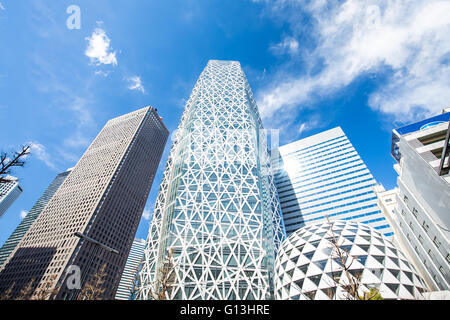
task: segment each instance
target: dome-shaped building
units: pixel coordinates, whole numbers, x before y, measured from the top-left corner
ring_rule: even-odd
[[[354,276],[360,279],[360,295],[372,288],[378,289],[383,299],[420,299],[425,287],[424,283],[402,253],[386,238],[374,229],[363,224],[347,221],[334,221],[325,223],[317,223],[301,228],[290,235],[283,243],[278,253],[275,268],[275,298],[281,300],[318,300],[345,299],[349,296],[342,286],[349,283],[348,278]],[[344,260],[351,276],[347,276],[342,265],[342,260]],[[340,259],[338,250],[333,242],[338,244],[341,255],[344,259]]]

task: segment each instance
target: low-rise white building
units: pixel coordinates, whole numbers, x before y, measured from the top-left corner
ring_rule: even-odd
[[[393,130],[392,143],[392,154],[397,163],[393,166],[398,175],[396,190],[387,192],[381,198],[388,199],[395,195],[395,204],[394,209],[383,200],[378,200],[385,203],[385,213],[389,218],[394,231],[396,242],[400,244],[425,281],[429,291],[441,291],[450,289],[450,246],[449,242],[450,230],[450,188],[449,159],[450,113],[445,110],[442,114]]]

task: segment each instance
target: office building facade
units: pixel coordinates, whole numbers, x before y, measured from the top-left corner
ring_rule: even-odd
[[[5,177],[9,181],[7,182],[0,183],[0,218],[7,210],[17,199],[22,193],[23,191],[22,187],[20,186],[17,178],[10,176]]]
[[[70,169],[68,171],[58,174],[45,191],[28,213],[23,219],[18,226],[11,235],[6,241],[0,249],[0,267],[2,266],[11,253],[21,240],[25,234],[39,215],[53,195],[68,175],[70,173]]]
[[[239,62],[210,60],[200,76],[187,103],[174,139],[155,206],[153,218],[149,230],[143,265],[140,274],[140,283],[138,299],[153,299],[155,294],[160,293],[158,283],[162,276],[161,270],[168,260],[169,252],[173,253],[173,269],[175,276],[171,290],[162,293],[169,299],[200,299],[204,300],[251,299],[267,299],[273,295],[273,267],[275,253],[283,238],[284,234],[268,153],[265,134],[256,104],[249,85]]]
[[[145,246],[145,239],[135,239],[132,244],[128,258],[123,271],[122,276],[116,293],[115,300],[134,300],[135,291],[137,288],[137,273],[143,258]]]
[[[20,290],[31,283],[34,294],[43,290],[48,283],[55,291],[52,296],[46,298],[63,299],[84,299],[80,294],[84,286],[104,267],[104,282],[102,286],[103,291],[97,299],[114,299],[118,284],[125,264],[169,133],[154,107],[146,107],[108,121],[37,218],[3,267],[0,274],[0,292],[12,288],[12,296],[19,294]]]
[[[438,291],[449,290],[450,284],[450,247],[449,243],[450,229],[450,185],[449,160],[450,112],[444,112],[449,110],[445,110],[442,114],[393,130],[392,139],[392,155],[397,162],[393,167],[397,173],[396,205],[392,219],[395,223],[396,235],[398,241],[404,244],[412,261],[424,279],[429,291]]]
[[[296,141],[272,150],[272,164],[275,174],[275,181],[277,188],[287,235],[298,229],[312,223],[329,220],[350,220],[363,223],[378,230],[386,236],[392,236],[392,231],[377,203],[377,197],[374,189],[376,182],[361,158],[341,128],[337,127],[333,129]]]

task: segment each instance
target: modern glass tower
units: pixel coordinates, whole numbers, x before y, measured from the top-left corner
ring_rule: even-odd
[[[284,236],[278,201],[269,162],[266,140],[258,110],[248,83],[239,63],[235,61],[216,61],[210,60],[200,76],[187,103],[174,139],[155,206],[153,219],[151,223],[140,278],[141,285],[138,294],[138,299],[152,299],[154,293],[159,292],[158,283],[164,275],[163,268],[169,251],[173,252],[173,269],[175,273],[171,289],[164,293],[170,299],[269,299],[273,293],[273,277],[274,255]]]
[[[18,179],[14,177],[7,176],[8,182],[0,183],[0,217],[5,213],[7,209],[11,206],[18,197],[22,194],[23,190],[19,184]]]
[[[376,181],[341,128],[337,127],[312,136],[290,143],[272,151],[272,166],[276,172],[275,179],[287,234],[290,234],[300,228],[316,222],[326,222],[327,217],[331,220],[351,220],[369,225],[388,237],[392,236],[392,229],[378,205],[375,191]]]
[[[44,208],[53,195],[68,175],[70,173],[70,169],[68,171],[58,174],[45,191],[21,222],[11,235],[6,241],[0,250],[0,267],[2,266],[10,254],[18,244],[24,236],[28,230]]]
[[[143,258],[145,246],[145,239],[135,239],[131,247],[129,255],[123,271],[122,276],[116,293],[115,300],[132,300],[135,293],[134,291],[136,288],[137,273]]]

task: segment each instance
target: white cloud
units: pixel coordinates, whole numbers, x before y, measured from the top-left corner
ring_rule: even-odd
[[[88,101],[85,99],[77,96],[73,98],[73,104],[68,105],[68,109],[72,112],[75,125],[74,126],[75,129],[70,136],[64,139],[64,145],[71,148],[69,149],[73,151],[73,148],[82,148],[86,147],[90,144],[92,137],[86,134],[87,129],[94,127],[94,121],[92,117],[91,113],[88,107]]]
[[[37,142],[32,142],[32,141],[27,143],[30,147],[30,154],[32,157],[34,156],[38,159],[42,161],[50,168],[57,171],[58,170],[55,164],[55,159],[51,157],[51,156],[47,151],[46,147],[43,145]]]
[[[133,90],[142,91],[140,92],[145,93],[145,90],[140,77],[138,76],[134,76],[127,78],[127,80],[128,84],[129,82],[128,89]]]
[[[298,135],[300,135],[304,132],[310,129],[310,125],[309,127],[308,123],[303,123],[299,126],[298,131]]]
[[[151,220],[149,219],[153,216],[152,215],[151,211],[146,208],[145,208],[142,215],[142,218],[146,220]]]
[[[106,77],[108,76],[110,72],[100,71],[102,70],[97,70],[96,72],[95,70],[95,75],[97,75],[101,76]]]
[[[29,212],[25,210],[21,210],[20,212],[20,216],[22,219],[25,218],[28,213]]]
[[[116,53],[114,50],[112,53],[110,46],[110,40],[103,29],[99,28],[96,28],[90,37],[85,39],[89,41],[88,46],[85,51],[85,55],[91,59],[91,62],[97,65],[104,64],[112,64],[113,66],[117,65]]]
[[[285,37],[281,42],[271,46],[269,49],[273,53],[278,55],[287,53],[291,55],[296,55],[299,51],[299,43],[296,38],[290,37]]]
[[[5,10],[5,8],[1,2],[0,3],[0,8],[1,10]]]
[[[314,22],[311,34],[317,45],[302,52],[306,58],[308,72],[297,75],[291,70],[275,77],[271,85],[258,94],[259,105],[264,118],[270,118],[279,109],[289,110],[311,101],[313,95],[329,95],[343,88],[362,75],[383,76],[383,82],[369,97],[369,107],[399,117],[410,118],[419,110],[426,115],[440,113],[450,100],[450,2],[439,0],[419,0],[411,1],[393,0],[389,2],[348,0],[341,4],[324,1],[314,1],[307,4],[303,1],[289,1],[279,0],[270,2],[277,14],[283,14],[291,24],[293,34],[301,34],[300,14],[296,17],[296,10],[283,11],[278,8],[285,6],[298,5],[311,16]],[[322,66],[317,73],[317,65]]]

